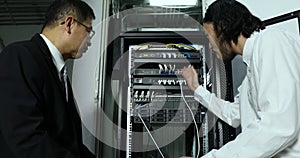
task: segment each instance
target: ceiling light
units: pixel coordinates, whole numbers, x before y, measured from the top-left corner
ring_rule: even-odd
[[[193,6],[197,4],[197,0],[149,0],[150,5],[153,6]]]

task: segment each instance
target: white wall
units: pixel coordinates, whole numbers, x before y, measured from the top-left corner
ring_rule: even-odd
[[[242,3],[255,15],[256,15],[263,20],[267,19],[287,13],[292,11],[299,10],[300,8],[300,1],[298,0],[287,0],[289,1],[283,0],[237,0]]]
[[[103,8],[103,1],[95,0],[83,0],[87,3],[92,7],[96,17],[96,20],[93,21],[93,28],[96,33],[92,40],[92,45],[84,55],[79,59],[74,60],[73,64],[72,79],[72,84],[74,95],[76,99],[79,111],[80,111],[82,121],[84,125],[83,132],[83,139],[84,143],[91,151],[95,153],[95,140],[97,117],[96,115],[98,102],[98,98],[97,94],[99,83],[98,76],[100,67],[99,62],[100,56],[100,50],[102,34],[101,31],[102,27],[101,26]]]
[[[289,1],[283,0],[236,0],[238,1],[245,5],[253,14],[257,16],[263,20],[267,19],[287,13],[292,11],[299,10],[300,8],[300,1],[298,0],[287,0]],[[216,0],[203,0],[204,12],[211,3],[215,1]]]
[[[298,0],[287,0],[289,1],[283,0],[237,0],[247,6],[250,11],[261,19],[264,20],[268,19],[294,11],[299,10],[300,10],[300,1]],[[299,35],[298,24],[297,19],[293,19],[285,22],[270,26],[272,27],[281,28],[279,29],[284,29],[291,32],[298,33]]]
[[[283,0],[236,0],[238,1],[245,5],[253,14],[263,20],[269,19],[287,13],[298,10],[300,10],[300,0],[287,0],[289,1]],[[270,26],[270,27],[274,27],[282,29],[299,34],[298,25],[297,19],[293,19],[288,21]],[[203,8],[204,12],[211,3],[215,1],[216,0],[203,0]]]

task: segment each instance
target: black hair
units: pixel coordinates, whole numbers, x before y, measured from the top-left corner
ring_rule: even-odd
[[[92,19],[91,20],[95,19],[95,15],[92,9],[88,4],[83,1],[79,0],[55,0],[49,7],[46,14],[45,21],[43,28],[49,26],[49,27],[58,25],[58,24],[62,22],[58,20],[61,20],[67,16],[71,15],[79,21],[83,22],[84,21],[88,19]]]
[[[211,4],[208,8],[203,19],[203,23],[212,23],[217,37],[219,38],[221,43],[225,42],[231,46],[231,41],[237,43],[239,35],[241,34],[248,39],[254,31],[259,31],[264,29],[265,27],[260,19],[252,14],[244,5],[239,2],[235,0],[217,0]]]

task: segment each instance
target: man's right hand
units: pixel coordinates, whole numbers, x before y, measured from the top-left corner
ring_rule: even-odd
[[[182,70],[182,75],[185,79],[189,87],[192,91],[194,91],[200,86],[199,83],[198,79],[198,75],[193,66],[189,67],[184,67]]]

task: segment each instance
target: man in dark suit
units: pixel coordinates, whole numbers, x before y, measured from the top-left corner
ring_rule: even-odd
[[[90,44],[90,40],[94,33],[91,26],[92,21],[95,17],[93,10],[85,2],[78,0],[56,0],[49,8],[46,17],[46,21],[42,30],[41,34],[34,35],[31,40],[14,43],[7,46],[0,55],[0,157],[7,158],[87,158],[94,157],[83,144],[82,137],[81,120],[73,97],[71,85],[64,75],[59,72],[65,70],[65,61],[70,58],[74,59],[80,57],[87,49]]]

